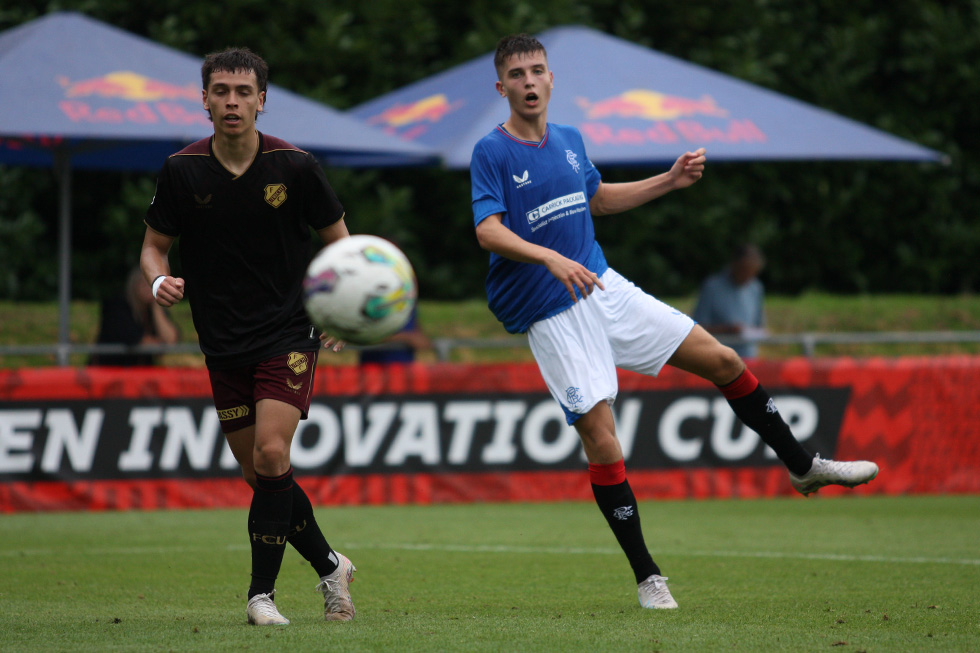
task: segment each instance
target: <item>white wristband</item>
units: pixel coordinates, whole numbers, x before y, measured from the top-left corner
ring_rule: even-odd
[[[154,279],[152,286],[152,294],[155,299],[159,289],[165,279],[167,275],[161,275]]]

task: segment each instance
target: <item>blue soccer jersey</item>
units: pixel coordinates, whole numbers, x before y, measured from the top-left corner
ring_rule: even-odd
[[[549,248],[583,265],[598,275],[602,275],[608,267],[601,249],[596,241],[589,202],[600,184],[600,175],[587,156],[581,134],[573,127],[548,123],[543,140],[539,142],[525,141],[514,137],[499,126],[476,144],[471,161],[472,198],[475,225],[494,214],[503,214],[503,225],[526,241]],[[572,305],[572,300],[566,288],[543,265],[518,262],[492,253],[486,285],[490,309],[510,333],[523,333],[535,322],[553,316]]]

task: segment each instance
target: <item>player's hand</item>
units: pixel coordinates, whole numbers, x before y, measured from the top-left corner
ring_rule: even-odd
[[[677,159],[671,168],[669,174],[673,181],[674,187],[679,189],[689,187],[701,178],[705,167],[706,158],[705,154],[706,152],[705,148],[700,148],[694,152],[686,152]]]
[[[545,264],[547,269],[565,286],[574,302],[578,299],[575,291],[577,288],[583,298],[591,294],[596,287],[604,291],[604,286],[597,275],[584,266],[574,261],[556,253],[554,257],[548,260]]]
[[[170,276],[166,276],[159,287],[156,294],[155,301],[161,306],[166,307],[170,307],[177,303],[183,298],[185,282],[182,278],[177,278]]]
[[[346,344],[344,341],[334,336],[323,333],[318,337],[324,349],[331,349],[334,353],[338,353],[342,351]]]

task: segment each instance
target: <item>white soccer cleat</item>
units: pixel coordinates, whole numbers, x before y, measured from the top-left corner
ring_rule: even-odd
[[[336,570],[328,576],[321,577],[320,583],[316,586],[315,590],[321,592],[324,597],[324,619],[328,621],[347,621],[353,619],[356,611],[348,588],[353,579],[353,573],[357,570],[349,559],[338,552],[334,551],[338,559],[339,564]]]
[[[830,485],[840,485],[846,487],[852,487],[870,482],[877,476],[879,469],[875,463],[867,461],[858,461],[848,462],[820,459],[819,454],[814,457],[811,469],[801,477],[789,472],[792,487],[805,496],[817,491],[821,488]]]
[[[258,594],[254,596],[248,601],[247,608],[247,616],[249,624],[262,626],[271,625],[289,625],[289,620],[280,614],[274,602],[275,589],[267,594]]]
[[[641,607],[651,609],[673,609],[679,606],[672,596],[666,584],[667,578],[654,574],[638,584],[638,597]]]

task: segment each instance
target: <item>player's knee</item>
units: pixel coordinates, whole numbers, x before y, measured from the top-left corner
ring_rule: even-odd
[[[276,439],[263,442],[256,442],[255,448],[253,452],[253,459],[255,471],[266,474],[271,473],[270,470],[278,470],[285,465],[288,466],[289,456],[289,446],[284,442]]]
[[[721,384],[732,382],[745,368],[745,364],[742,359],[735,350],[730,347],[722,345],[720,353],[718,357],[718,381],[715,382]]]
[[[579,434],[582,441],[586,456],[590,463],[614,462],[622,458],[622,452],[621,447],[615,434],[605,429],[580,429]]]
[[[719,345],[715,359],[711,381],[718,385],[723,385],[729,383],[739,376],[745,368],[745,364],[735,350],[730,347],[723,345]]]

